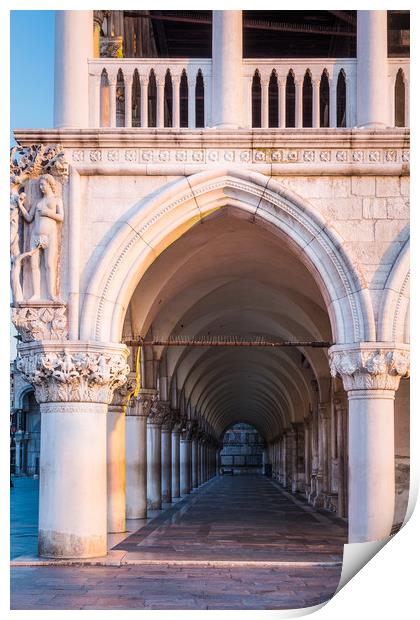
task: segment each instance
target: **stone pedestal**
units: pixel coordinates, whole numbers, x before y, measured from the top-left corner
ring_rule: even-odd
[[[407,376],[409,369],[408,345],[395,345],[388,343],[362,343],[358,345],[335,345],[329,351],[332,376],[341,375],[344,387],[348,394],[349,408],[349,542],[364,542],[383,539],[390,535],[393,522],[395,498],[394,411],[394,395],[399,383],[401,376]]]

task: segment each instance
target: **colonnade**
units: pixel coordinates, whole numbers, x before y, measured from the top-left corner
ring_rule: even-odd
[[[94,26],[93,11],[58,11],[56,26],[55,103],[55,127],[89,127],[89,100],[99,96],[99,87],[89,93],[89,85],[87,60],[93,57],[94,38],[97,46],[98,28]],[[357,11],[357,102],[356,125],[360,127],[380,127],[393,126],[389,93],[387,41],[387,11]],[[217,11],[213,12],[213,36],[211,106],[212,112],[211,126],[222,128],[244,127],[244,105],[247,100],[248,84],[242,80],[243,71],[242,46],[242,11]],[[157,80],[157,127],[163,127],[163,103],[164,78]],[[110,83],[110,118],[115,119],[116,89],[116,76]],[[296,84],[296,119],[301,120],[302,82]],[[195,100],[192,89],[196,86],[191,82],[189,97],[191,127],[195,116],[192,110]],[[131,85],[127,82],[127,102],[126,119],[130,118]],[[178,118],[179,103],[176,99],[177,83],[174,92],[174,119]],[[331,110],[335,110],[335,88],[332,82],[331,101]],[[318,118],[317,103],[314,103],[314,119]],[[263,94],[265,100],[268,91],[264,87]],[[141,116],[146,119],[146,113],[144,109]],[[147,102],[146,98],[142,97],[144,106]]]

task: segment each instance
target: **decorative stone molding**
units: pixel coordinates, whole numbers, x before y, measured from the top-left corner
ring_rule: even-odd
[[[389,343],[362,343],[353,345],[335,345],[329,349],[330,367],[332,376],[341,375],[345,391],[354,390],[376,389],[389,390],[397,390],[401,378],[409,376],[410,361],[408,345],[400,344],[393,345]]]
[[[137,377],[135,373],[130,373],[127,378],[127,381],[121,386],[114,391],[112,400],[111,405],[118,407],[124,407],[128,404],[136,389],[137,385]]]
[[[125,347],[114,345],[104,346],[78,342],[68,342],[66,346],[60,345],[31,343],[20,347],[16,364],[18,370],[22,372],[25,379],[34,386],[36,399],[39,403],[54,402],[90,402],[110,404],[114,390],[124,385],[130,369],[126,362],[128,351]]]
[[[67,309],[65,305],[57,303],[46,304],[46,303],[27,302],[23,304],[17,304],[12,310],[12,322],[21,337],[22,342],[29,342],[39,340],[53,340],[61,342],[67,340],[68,336],[67,325]]]

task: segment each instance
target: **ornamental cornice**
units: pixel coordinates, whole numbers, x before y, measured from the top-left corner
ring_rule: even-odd
[[[335,345],[329,349],[329,358],[332,377],[341,376],[345,390],[365,390],[370,389],[397,390],[401,378],[409,376],[410,366],[410,350],[408,345],[384,343],[361,343],[352,345]]]
[[[130,369],[126,362],[128,351],[126,347],[122,345],[86,343],[74,341],[65,343],[31,343],[19,346],[16,366],[26,380],[34,386],[36,399],[39,403],[58,402],[74,402],[103,403],[110,404],[114,391],[124,385]]]

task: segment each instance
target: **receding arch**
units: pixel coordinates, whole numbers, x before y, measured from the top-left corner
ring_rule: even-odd
[[[82,310],[81,339],[119,342],[126,311],[134,290],[143,274],[158,255],[185,232],[209,214],[227,205],[245,217],[252,217],[254,222],[279,235],[310,271],[323,297],[330,318],[333,337],[339,343],[375,340],[375,325],[369,292],[360,278],[353,258],[347,254],[341,237],[309,204],[274,180],[267,181],[267,177],[259,173],[234,169],[202,172],[169,184],[157,194],[149,196],[136,205],[118,221],[109,233],[109,240],[93,270],[93,275],[88,285]]]

